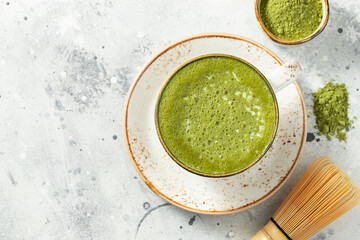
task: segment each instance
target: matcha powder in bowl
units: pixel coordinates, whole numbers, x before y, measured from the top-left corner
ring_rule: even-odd
[[[333,82],[329,82],[323,88],[319,88],[317,92],[313,93],[314,101],[314,107],[313,111],[316,117],[316,121],[317,125],[316,127],[319,131],[319,135],[325,135],[328,140],[331,140],[333,136],[337,138],[341,141],[346,141],[346,132],[351,126],[351,121],[349,121],[348,112],[349,105],[348,100],[348,93],[345,84],[334,84]]]
[[[260,11],[260,18],[266,30],[276,37],[277,42],[282,43],[286,43],[281,41],[282,40],[293,42],[299,41],[307,38],[317,32],[322,22],[323,16],[323,0],[261,0],[257,9]],[[324,28],[326,23],[324,23]],[[274,40],[272,36],[270,37]]]

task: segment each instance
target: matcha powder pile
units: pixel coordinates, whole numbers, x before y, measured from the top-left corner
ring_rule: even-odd
[[[323,6],[322,0],[262,0],[260,4],[260,18],[265,26],[272,34],[281,39],[291,41],[295,41],[303,39],[313,34],[317,29],[322,21],[323,13],[322,5]]]
[[[348,101],[348,93],[345,87],[345,84],[335,84],[329,81],[325,87],[321,88],[315,93],[313,93],[314,101],[314,113],[316,117],[317,127],[319,131],[319,135],[325,135],[329,141],[333,136],[337,138],[341,141],[346,141],[346,130],[351,126],[351,122],[349,120],[347,111],[349,106]]]

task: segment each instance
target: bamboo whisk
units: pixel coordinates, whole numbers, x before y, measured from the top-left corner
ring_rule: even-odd
[[[316,160],[305,173],[285,200],[266,226],[263,227],[251,240],[285,240],[289,239],[298,240],[308,239],[322,229],[352,208],[360,202],[360,191],[353,185],[348,177],[333,163],[327,158],[323,157]]]

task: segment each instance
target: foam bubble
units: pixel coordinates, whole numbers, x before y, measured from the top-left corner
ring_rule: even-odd
[[[237,81],[239,82],[239,80],[235,73],[233,71],[232,74]]]
[[[189,130],[191,125],[191,121],[188,119],[186,119],[186,126],[185,130],[188,131]]]

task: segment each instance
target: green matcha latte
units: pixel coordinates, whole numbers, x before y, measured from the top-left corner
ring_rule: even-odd
[[[158,130],[164,144],[173,157],[188,168],[196,172],[208,175],[225,175],[244,168],[259,158],[266,150],[273,137],[276,121],[276,104],[268,86],[259,73],[247,64],[234,58],[223,56],[209,56],[190,62],[174,74],[165,87],[160,97],[157,111]]]

